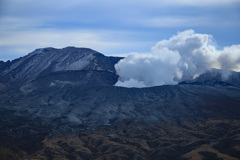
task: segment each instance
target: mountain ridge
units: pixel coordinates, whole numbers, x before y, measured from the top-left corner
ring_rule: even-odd
[[[100,53],[96,51],[87,48],[83,48],[67,47],[62,49],[58,49],[47,47],[49,48],[45,48],[37,49],[29,54],[23,57],[13,61],[11,63],[7,68],[4,64],[9,64],[9,62],[3,63],[3,61],[1,66],[4,66],[0,70],[1,82],[9,83],[21,81],[26,81],[28,82],[38,77],[39,76],[47,74],[52,72],[68,70],[102,70],[109,71],[115,73],[115,70],[112,64],[114,64],[122,58],[120,57],[107,57]]]

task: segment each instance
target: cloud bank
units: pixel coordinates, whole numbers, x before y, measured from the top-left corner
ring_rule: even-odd
[[[150,53],[141,54],[139,53],[133,53],[129,55],[125,58],[120,61],[115,66],[119,79],[115,86],[134,87],[146,87],[162,85],[169,84],[176,84],[183,80],[189,79],[193,79],[203,73],[207,70],[213,68],[222,69],[226,75],[223,75],[223,78],[227,76],[229,70],[240,71],[240,45],[234,45],[225,47],[222,49],[217,49],[213,40],[212,36],[208,34],[201,34],[197,33],[193,30],[185,30],[187,31],[180,32],[176,35],[167,40],[163,40],[157,43],[152,49]]]

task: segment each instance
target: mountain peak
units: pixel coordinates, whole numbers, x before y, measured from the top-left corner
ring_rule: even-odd
[[[68,46],[61,49],[64,50],[80,50],[91,51],[98,52],[96,51],[95,51],[89,48],[81,47]]]
[[[82,48],[84,47],[78,48],[73,46],[69,46],[64,48],[59,49],[51,47],[39,48],[30,53],[31,54],[39,54],[55,52],[71,53],[76,53],[83,54],[81,53],[92,54],[102,54],[98,52],[89,48]]]
[[[115,73],[114,64],[118,62],[121,58],[113,58],[105,56],[98,52],[88,48],[77,48],[72,46],[60,49],[50,47],[37,49],[29,54],[21,58],[10,66],[9,68],[4,68],[0,73],[0,78],[1,76],[0,82],[8,82],[31,81],[40,76],[55,72],[63,71],[67,71],[92,70],[97,70],[106,71],[110,72]]]

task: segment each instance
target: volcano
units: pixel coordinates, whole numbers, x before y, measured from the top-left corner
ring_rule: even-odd
[[[134,159],[138,160],[151,159],[157,160],[162,159],[240,159],[240,73],[232,71],[228,79],[221,79],[221,70],[211,69],[193,80],[185,80],[176,85],[167,85],[144,88],[128,88],[113,86],[119,79],[114,67],[123,57],[109,57],[91,49],[85,48],[67,47],[62,49],[48,48],[38,49],[27,55],[12,61],[0,62],[0,159],[105,159]]]

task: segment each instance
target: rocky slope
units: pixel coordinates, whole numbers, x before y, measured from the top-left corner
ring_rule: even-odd
[[[126,88],[113,86],[118,79],[113,66],[122,58],[107,57],[95,51],[88,49],[68,47],[60,50],[51,48],[37,50],[24,57],[14,61],[0,64],[0,81],[2,85],[0,85],[0,159],[139,159],[230,159],[234,160],[240,158],[240,102],[239,73],[235,73],[227,82],[219,78],[221,71],[209,72],[192,81],[186,81],[181,84],[172,86],[168,85],[148,88]]]
[[[196,78],[192,80],[188,80],[180,82],[180,84],[195,84],[200,85],[217,86],[228,86],[232,85],[233,86],[240,87],[240,73],[238,72],[231,71],[227,71],[228,72],[227,75],[225,75],[226,73],[223,72],[227,72],[217,69],[211,69],[206,72],[202,74]]]
[[[35,79],[40,76],[59,71],[66,71],[87,70],[91,70],[106,71],[110,72],[115,73],[114,64],[122,58],[114,57],[107,57],[93,50],[85,48],[65,47],[67,48],[60,49],[50,48],[46,48],[38,49],[27,55],[12,62],[0,63],[0,82],[5,83],[10,83],[17,82],[15,83],[24,82],[29,82]]]

